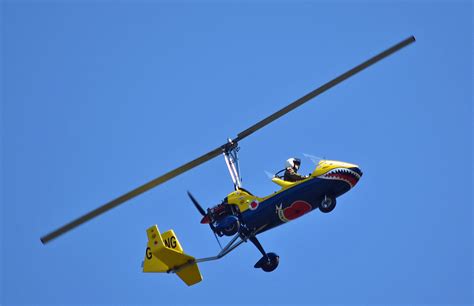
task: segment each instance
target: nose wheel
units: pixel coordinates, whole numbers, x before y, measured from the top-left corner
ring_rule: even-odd
[[[326,196],[320,201],[319,207],[320,211],[324,213],[328,213],[332,211],[336,206],[336,200],[334,197]]]

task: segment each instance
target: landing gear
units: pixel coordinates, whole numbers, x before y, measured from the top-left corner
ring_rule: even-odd
[[[279,257],[277,254],[273,253],[266,253],[260,243],[255,236],[251,236],[253,237],[249,237],[249,239],[257,248],[262,254],[263,255],[261,259],[253,266],[256,268],[260,268],[264,271],[266,272],[270,272],[274,270],[278,267],[279,261]]]
[[[333,197],[327,196],[326,195],[320,203],[319,206],[320,211],[324,213],[328,213],[332,211],[336,206],[336,199]]]
[[[256,268],[260,268],[264,271],[267,272],[271,272],[277,268],[279,263],[279,256],[276,254],[271,252],[262,257],[254,266]]]

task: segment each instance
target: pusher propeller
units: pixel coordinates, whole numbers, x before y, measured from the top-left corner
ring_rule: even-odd
[[[194,197],[188,190],[187,193],[189,197],[197,209],[201,214],[203,217],[207,215],[207,213],[206,212]]]
[[[201,214],[203,217],[203,219],[201,221],[202,224],[208,223],[213,233],[218,244],[222,251],[222,246],[217,236],[216,231],[213,225],[210,221],[208,214],[206,212],[199,203],[189,191],[187,191],[187,193],[189,197],[197,209]]]
[[[221,146],[161,176],[105,204],[46,235],[41,238],[42,243],[45,244],[59,236],[90,220],[135,197],[205,162],[225,152],[229,152],[229,150],[236,147],[237,142],[241,140],[277,119],[345,80],[386,57],[396,52],[415,41],[415,37],[411,36],[404,40],[364,62],[314,90],[283,108],[253,125],[247,129],[239,133],[236,138]]]

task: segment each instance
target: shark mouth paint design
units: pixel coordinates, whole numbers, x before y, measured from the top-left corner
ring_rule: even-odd
[[[331,180],[336,180],[343,181],[349,184],[351,188],[355,186],[359,180],[362,175],[362,172],[357,168],[351,168],[353,169],[345,168],[336,168],[320,176],[319,177],[319,178]]]

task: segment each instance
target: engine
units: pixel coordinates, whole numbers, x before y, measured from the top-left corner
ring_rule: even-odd
[[[236,234],[239,230],[241,223],[240,214],[240,210],[237,205],[229,204],[224,201],[224,202],[213,207],[207,210],[207,215],[202,219],[201,223],[209,223],[218,236],[232,236]]]

